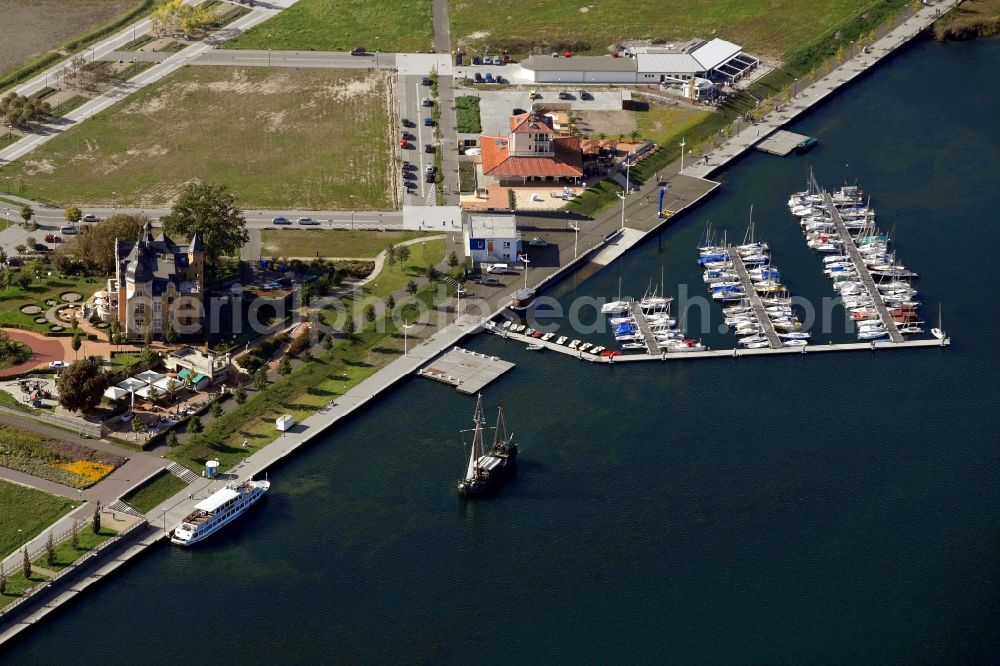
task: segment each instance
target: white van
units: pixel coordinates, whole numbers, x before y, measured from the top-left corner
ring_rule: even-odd
[[[498,263],[490,266],[487,273],[494,274],[506,274],[508,271],[508,265],[504,263]]]
[[[78,233],[79,231],[78,227],[70,225],[60,227],[60,232],[66,235],[73,235]]]

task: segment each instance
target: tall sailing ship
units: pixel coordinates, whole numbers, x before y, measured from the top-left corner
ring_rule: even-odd
[[[464,496],[474,496],[482,494],[492,489],[504,474],[512,470],[516,463],[517,447],[512,433],[507,434],[502,405],[498,406],[498,419],[491,450],[487,454],[484,449],[484,419],[481,395],[478,395],[474,418],[473,439],[465,477],[458,485],[459,493]]]

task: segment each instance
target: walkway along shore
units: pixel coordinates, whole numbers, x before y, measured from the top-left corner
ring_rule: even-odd
[[[479,331],[484,319],[466,316],[438,331],[316,413],[227,471],[221,479],[199,478],[182,491],[146,514],[150,527],[142,539],[128,549],[127,554],[108,565],[109,571],[161,540],[169,530],[188,514],[199,500],[237,478],[248,479],[265,471],[323,433],[334,424],[375,400],[377,396],[455,345],[468,335]],[[847,60],[825,77],[799,92],[783,111],[770,114],[754,127],[759,133],[742,132],[709,155],[708,164],[689,166],[682,174],[667,179],[671,184],[686,185],[697,193],[690,199],[677,199],[674,193],[683,187],[671,188],[673,217],[660,220],[648,205],[643,211],[642,198],[635,196],[623,215],[652,214],[642,221],[640,233],[626,234],[627,241],[615,251],[623,253],[696,204],[720,185],[704,178],[717,171],[787,122],[819,102],[918,34],[956,4],[958,0],[948,0],[920,10],[873,45],[873,52]],[[931,347],[948,344],[935,340],[920,340],[901,343],[854,343],[838,345],[808,345],[806,354],[825,351]],[[534,284],[539,288],[565,277],[585,264],[612,239],[606,236],[601,242],[583,250],[573,259]],[[803,354],[801,347],[776,349],[712,351],[667,355],[670,359],[738,357],[772,354]],[[0,645],[75,595],[63,594],[47,603],[39,610],[9,626],[0,626]],[[639,354],[617,357],[613,363],[662,360],[661,356]],[[614,223],[618,213],[607,211],[597,222],[596,227]],[[640,221],[629,218],[630,224],[622,229],[635,229]],[[488,319],[498,316],[505,308],[499,307]]]

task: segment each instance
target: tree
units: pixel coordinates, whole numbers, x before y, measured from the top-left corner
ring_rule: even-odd
[[[261,366],[254,374],[253,381],[255,388],[259,391],[263,390],[267,385],[267,371],[265,366]]]
[[[22,552],[23,553],[22,564],[22,569],[23,575],[26,580],[30,580],[32,573],[32,568],[30,559],[28,555],[27,548],[25,547]]]
[[[219,257],[236,255],[249,238],[243,213],[236,205],[236,198],[225,185],[214,185],[207,183],[189,183],[172,208],[171,213],[161,219],[165,233],[192,238],[196,233],[204,244],[206,265],[210,267],[215,266]]]
[[[454,250],[449,253],[447,261],[447,265],[451,268],[455,268],[459,264],[459,260],[455,251]]]
[[[213,417],[217,419],[222,416],[223,412],[223,408],[219,401],[213,401],[210,408],[210,412]]]
[[[349,316],[345,322],[344,327],[344,334],[348,339],[353,341],[354,335],[356,331],[356,324],[354,318]]]
[[[398,260],[402,265],[409,259],[411,255],[411,251],[409,246],[405,245],[400,245],[397,249],[397,254]]]
[[[163,338],[167,345],[172,345],[176,339],[176,332],[171,324],[168,320],[163,331]]]
[[[71,342],[71,346],[74,351],[76,359],[78,357],[78,352],[82,345],[82,341],[80,333],[74,334]]]
[[[71,547],[75,550],[79,550],[79,538],[78,534],[79,526],[76,520],[74,519],[71,526],[70,539]]]
[[[303,352],[301,356],[303,362],[309,362],[313,360],[313,356],[310,350],[306,348]]]
[[[167,433],[166,439],[166,443],[169,448],[173,448],[177,446],[179,442],[176,433],[172,430]]]
[[[283,376],[287,375],[291,372],[291,368],[289,360],[287,355],[281,357],[278,364],[276,369],[278,373]]]
[[[323,339],[322,343],[323,349],[329,351],[333,346],[333,339],[330,335],[326,335]]]
[[[187,432],[196,434],[203,431],[203,426],[200,417],[197,415],[193,415],[190,419],[187,426]]]
[[[92,519],[92,530],[94,534],[99,534],[101,529],[101,506],[100,501],[97,501]]]
[[[32,250],[36,249],[38,244],[37,240],[34,236],[28,235],[25,240],[26,245]]]
[[[56,382],[59,395],[59,404],[70,411],[83,412],[91,410],[99,403],[108,384],[107,376],[102,371],[95,359],[87,358],[74,362],[59,375]]]
[[[144,425],[142,421],[137,416],[133,416],[131,423],[131,429],[132,433],[136,435],[136,442],[139,438],[139,433],[144,429]]]
[[[389,263],[391,265],[395,264],[398,259],[398,252],[396,246],[390,246],[386,252],[386,259]]]
[[[239,405],[245,404],[246,399],[246,395],[245,390],[242,384],[238,384],[235,388],[233,393],[235,401]]]
[[[20,214],[26,227],[29,225],[34,216],[33,208],[29,204],[24,204],[21,209]]]
[[[76,224],[80,222],[83,214],[79,207],[75,206],[70,206],[65,209],[64,214],[65,219],[71,224]]]
[[[387,309],[390,313],[395,309],[396,303],[395,299],[391,293],[386,297],[385,304]]]
[[[150,349],[153,342],[152,326],[148,325],[144,333],[144,344],[146,349]]]
[[[428,264],[425,270],[427,276],[429,280],[435,280],[437,276],[437,271],[433,264]]]
[[[144,215],[134,215],[116,214],[96,224],[84,226],[73,240],[66,244],[66,250],[83,263],[89,271],[103,275],[110,275],[114,270],[116,264],[115,249],[116,239],[131,240],[138,239],[144,226],[150,219]]]
[[[46,555],[46,560],[47,564],[51,567],[55,564],[55,549],[53,536],[51,530],[50,531],[45,545]]]
[[[155,404],[158,400],[160,398],[160,394],[158,390],[155,386],[150,386],[148,392],[148,398],[151,403]]]
[[[370,323],[375,321],[376,317],[375,307],[371,304],[370,304],[365,307],[364,312],[364,317],[366,321]]]
[[[412,279],[408,281],[406,289],[409,294],[414,295],[417,293],[418,289],[417,283]]]

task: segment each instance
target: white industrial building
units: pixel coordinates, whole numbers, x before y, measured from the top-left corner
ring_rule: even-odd
[[[593,56],[574,56],[569,58],[533,55],[521,63],[521,77],[529,81],[540,83],[625,83],[677,85],[684,84],[695,79],[732,84],[752,71],[760,63],[757,59],[742,52],[741,47],[721,39],[697,40],[678,45],[669,44],[629,48],[621,57]]]
[[[517,262],[518,242],[518,234],[514,215],[484,214],[469,214],[463,231],[464,241],[467,257],[471,258],[475,269],[482,264],[513,264]]]

